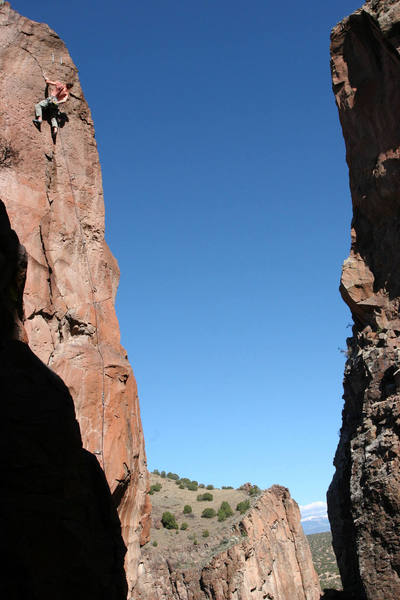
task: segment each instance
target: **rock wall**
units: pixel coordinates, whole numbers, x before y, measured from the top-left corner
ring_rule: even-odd
[[[340,290],[352,313],[354,324],[352,337],[347,340],[348,348],[344,379],[344,398],[343,421],[339,445],[335,457],[336,472],[328,493],[328,506],[334,545],[345,591],[355,599],[398,600],[400,596],[400,320],[400,57],[400,0],[370,0],[360,9],[337,25],[332,31],[331,46],[333,86],[346,145],[353,209],[350,256],[344,261]]]
[[[0,597],[15,600],[32,598],[69,600],[75,598],[85,600],[126,600],[127,586],[124,570],[125,549],[118,517],[105,477],[95,457],[83,448],[72,399],[62,380],[40,361],[24,342],[22,294],[26,271],[25,253],[10,225],[4,205],[0,202],[0,377],[1,403],[0,438],[0,515],[1,525],[0,548]]]
[[[301,526],[298,506],[291,498],[287,489],[279,486],[273,486],[263,494],[238,525],[234,526],[222,548],[216,550],[208,547],[208,543],[200,542],[197,551],[181,548],[169,556],[164,556],[150,546],[144,549],[139,567],[139,576],[135,594],[136,600],[260,600],[264,599],[283,600],[320,600],[320,588],[318,578],[313,566],[310,550]]]
[[[118,267],[104,240],[104,208],[100,168],[91,115],[80,86],[77,71],[62,40],[46,25],[33,22],[19,15],[6,3],[0,7],[0,195],[6,205],[12,225],[27,250],[28,266],[25,293],[26,329],[31,349],[65,381],[73,398],[85,448],[96,455],[105,473],[118,508],[128,552],[126,567],[131,588],[135,580],[139,551],[139,540],[145,542],[148,537],[150,504],[146,493],[148,481],[136,383],[124,349],[120,345],[119,329],[114,308],[114,301],[119,278]],[[60,129],[55,145],[52,140],[49,124],[43,123],[41,134],[32,124],[34,104],[45,96],[45,76],[74,83],[70,99],[63,106],[68,119]]]

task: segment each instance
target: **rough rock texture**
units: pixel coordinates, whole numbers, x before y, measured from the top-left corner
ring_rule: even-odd
[[[400,57],[400,0],[372,0],[333,29],[331,42],[333,86],[346,144],[353,208],[350,257],[344,262],[340,288],[343,298],[351,310],[354,322],[352,337],[348,339],[348,358],[345,369],[343,422],[340,440],[335,459],[336,472],[328,493],[328,505],[334,545],[345,591],[357,599],[398,600],[400,596],[400,318]]]
[[[300,514],[297,504],[291,499],[288,489],[278,486],[273,486],[263,494],[238,525],[233,527],[225,543],[216,548],[209,548],[207,543],[199,540],[199,546],[192,546],[192,551],[182,548],[172,556],[163,556],[150,546],[143,550],[135,596],[136,600],[259,600],[263,599],[284,600],[320,600],[320,588],[318,578],[312,563],[311,553],[300,523]]]
[[[25,294],[26,329],[31,349],[65,381],[73,398],[85,448],[96,455],[103,468],[117,504],[127,547],[127,573],[131,586],[135,580],[140,539],[145,542],[148,534],[150,506],[146,492],[148,480],[136,385],[126,354],[119,342],[119,328],[114,309],[114,302],[119,276],[118,266],[104,241],[104,210],[101,175],[91,115],[80,86],[76,69],[62,41],[47,25],[33,22],[20,16],[6,2],[0,9],[0,194],[7,207],[11,222],[27,250],[28,266]],[[34,104],[45,96],[44,73],[48,78],[74,82],[73,95],[63,107],[69,119],[60,130],[56,144],[52,142],[49,125],[44,123],[40,134],[32,124]]]
[[[95,457],[83,448],[72,399],[62,380],[37,358],[24,342],[22,294],[26,270],[25,254],[10,226],[4,206],[0,201],[0,380],[1,402],[0,439],[0,519],[1,525],[0,548],[0,597],[12,600],[40,599],[125,600],[127,591],[124,564],[125,549],[118,517],[105,477]]]

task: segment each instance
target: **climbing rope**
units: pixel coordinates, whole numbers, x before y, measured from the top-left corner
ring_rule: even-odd
[[[98,303],[95,299],[95,294],[97,290],[94,284],[91,272],[85,236],[82,226],[72,181],[72,177],[69,168],[68,160],[65,151],[63,141],[63,137],[60,133],[60,129],[58,129],[58,135],[60,139],[62,151],[67,172],[71,191],[76,219],[79,227],[87,268],[89,278],[90,288],[95,317],[96,339],[97,350],[100,358],[102,375],[102,418],[101,441],[101,457],[103,470],[105,473],[104,446],[105,412],[105,367],[104,358],[101,349],[98,322]]]
[[[21,48],[22,49],[28,53],[36,62],[38,66],[41,71],[43,78],[46,79],[43,69],[40,63],[33,53],[29,50],[23,46],[20,46]]]
[[[76,220],[80,231],[81,242],[84,250],[85,261],[86,263],[95,318],[95,324],[96,346],[100,358],[102,377],[102,406],[101,429],[101,443],[100,452],[103,471],[105,472],[104,445],[105,421],[105,367],[104,358],[101,349],[101,342],[99,332],[98,303],[95,298],[96,289],[94,284],[90,266],[86,241],[85,235],[82,227],[78,205],[75,194],[67,157],[64,146],[63,137],[58,127],[58,135],[61,143],[61,147],[72,196]],[[43,69],[39,61],[33,53],[25,47],[21,46],[36,62],[45,80],[46,78]]]

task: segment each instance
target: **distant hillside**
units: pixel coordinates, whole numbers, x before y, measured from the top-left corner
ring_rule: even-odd
[[[177,548],[177,536],[179,535],[179,548],[184,544],[187,549],[187,559],[195,549],[194,563],[198,562],[200,548],[196,548],[206,537],[209,551],[204,552],[202,543],[200,554],[204,554],[204,558],[209,555],[211,548],[215,551],[219,546],[224,547],[230,537],[230,531],[234,523],[238,523],[243,516],[237,508],[239,506],[244,514],[252,506],[261,492],[257,487],[246,483],[243,489],[239,490],[231,488],[215,489],[211,485],[207,486],[187,479],[173,479],[152,473],[150,476],[152,511],[151,546],[157,547],[157,551],[166,550],[170,553],[174,554]],[[162,523],[163,515],[168,512],[174,517],[175,523],[171,520],[171,528],[165,528]],[[226,514],[220,507],[227,509]],[[198,498],[208,498],[203,500]]]
[[[307,535],[313,559],[314,565],[319,577],[322,590],[328,588],[332,589],[341,590],[342,586],[340,576],[332,546],[332,536],[330,532],[324,532],[315,534]]]
[[[306,519],[302,519],[301,523],[304,531],[307,536],[313,534],[325,532],[330,532],[330,526],[329,521],[327,517],[310,517]]]
[[[301,524],[306,535],[317,533],[327,532],[330,531],[330,526],[327,511],[327,503],[324,501],[315,501],[308,504],[300,506],[301,516]]]
[[[321,591],[308,542],[300,523],[300,510],[286,487],[275,485],[265,491],[247,482],[238,489],[226,486],[220,489],[170,473],[154,471],[151,475],[150,497],[153,506],[150,542],[143,546],[134,597],[140,600],[149,598],[175,600],[218,598],[236,598],[260,600],[264,598],[310,600],[319,600]]]

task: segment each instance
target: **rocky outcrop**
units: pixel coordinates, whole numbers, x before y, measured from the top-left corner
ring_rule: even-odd
[[[344,397],[343,422],[339,444],[335,458],[336,472],[328,493],[328,505],[334,545],[345,591],[356,599],[397,600],[400,596],[400,320],[400,57],[400,0],[371,0],[332,30],[331,45],[333,86],[346,145],[353,209],[350,257],[344,262],[340,288],[343,298],[351,310],[354,322],[352,337],[347,340],[348,346],[344,380]]]
[[[25,253],[9,223],[4,206],[0,201],[0,380],[1,402],[0,439],[0,505],[1,525],[0,548],[0,597],[15,600],[31,598],[69,600],[73,598],[85,600],[126,600],[127,586],[124,571],[124,548],[119,520],[105,477],[95,457],[83,448],[72,399],[62,380],[37,358],[24,342],[22,294],[26,270]]]
[[[119,510],[125,542],[128,548],[127,569],[130,586],[135,582],[140,540],[145,543],[148,533],[150,507],[147,494],[147,476],[143,438],[136,385],[125,351],[120,345],[118,324],[113,306],[119,277],[118,267],[104,240],[104,210],[101,175],[91,115],[80,86],[76,69],[63,42],[47,25],[33,22],[19,15],[5,2],[0,8],[0,194],[7,207],[11,222],[27,250],[28,266],[25,296],[26,330],[32,350],[64,380],[73,398],[85,448],[96,455],[105,473]],[[52,140],[49,124],[43,123],[41,134],[32,124],[34,104],[45,96],[44,74],[50,78],[74,83],[70,100],[65,105],[65,114],[55,145]]]
[[[319,581],[313,566],[309,546],[301,527],[299,509],[286,488],[274,486],[263,494],[242,520],[232,527],[227,538],[215,548],[208,543],[199,542],[198,546],[180,547],[165,557],[149,545],[143,550],[135,596],[139,600],[259,600],[263,599],[284,600],[320,600]]]

